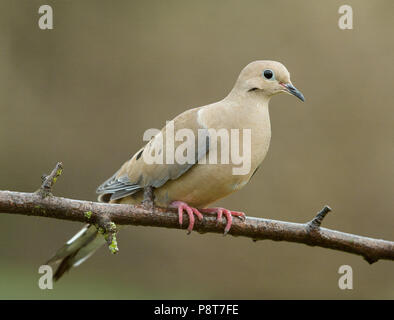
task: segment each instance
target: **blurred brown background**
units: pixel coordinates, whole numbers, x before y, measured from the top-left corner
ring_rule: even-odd
[[[297,222],[307,222],[326,203],[335,210],[325,220],[324,227],[393,241],[394,134],[393,53],[394,3],[390,1],[155,1],[64,1],[0,0],[0,190],[33,191],[39,187],[41,175],[50,171],[57,161],[64,161],[65,171],[55,188],[56,195],[80,199],[95,200],[95,187],[107,178],[142,145],[142,134],[148,128],[158,128],[184,110],[219,100],[228,93],[240,71],[247,63],[259,59],[271,59],[283,62],[291,72],[293,82],[304,94],[307,101],[303,104],[293,97],[284,95],[272,99],[270,109],[273,134],[270,150],[262,168],[247,187],[219,203],[254,216]],[[43,291],[38,288],[38,267],[80,228],[81,224],[51,219],[0,214],[0,298],[118,298],[123,299],[170,298],[336,298],[340,299],[367,298],[394,298],[394,262],[382,261],[370,266],[360,257],[325,249],[290,243],[266,241],[254,243],[249,239],[193,234],[187,237],[185,231],[141,227],[126,227],[118,236],[120,253],[113,257],[105,247],[55,285],[55,289]],[[38,7],[43,4],[51,4],[54,11],[54,30],[38,29]],[[338,29],[338,7],[346,3],[354,8],[354,30]],[[353,266],[354,290],[341,291],[338,287],[338,268],[345,264]]]

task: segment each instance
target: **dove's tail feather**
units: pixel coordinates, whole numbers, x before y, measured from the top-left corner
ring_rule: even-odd
[[[93,253],[105,243],[104,237],[100,234],[98,232],[96,227],[92,225],[87,225],[70,239],[63,247],[58,250],[52,258],[48,260],[47,264],[60,262],[59,266],[53,276],[53,279],[56,281],[66,272],[72,268],[78,266],[91,256]]]

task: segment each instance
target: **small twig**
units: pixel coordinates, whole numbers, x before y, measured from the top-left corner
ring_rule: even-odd
[[[322,210],[319,212],[317,214],[311,221],[307,223],[307,227],[311,232],[316,231],[319,229],[323,220],[327,214],[328,213],[332,211],[332,209],[327,205],[325,206],[324,206]]]
[[[62,174],[63,170],[63,166],[61,162],[58,162],[55,167],[49,175],[43,175],[42,178],[43,181],[40,187],[36,192],[41,195],[42,199],[52,194],[52,189],[57,180],[58,177]]]
[[[119,249],[118,249],[116,236],[117,230],[116,224],[109,219],[107,215],[102,215],[100,217],[95,225],[99,232],[100,233],[104,235],[104,237],[107,242],[108,247],[111,253],[114,254],[118,253]]]

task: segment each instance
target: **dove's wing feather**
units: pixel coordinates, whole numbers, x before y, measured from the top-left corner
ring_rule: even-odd
[[[174,119],[172,123],[170,122],[127,162],[123,165],[121,169],[110,178],[97,188],[97,192],[100,196],[100,200],[104,201],[117,200],[133,194],[148,186],[156,188],[160,187],[170,180],[176,180],[197,163],[199,159],[205,155],[209,149],[208,132],[204,125],[200,122],[198,112],[201,108],[196,108],[185,111]],[[183,143],[185,150],[193,150],[192,160],[185,163],[180,163],[177,161],[175,151]],[[181,129],[186,129],[185,136],[179,138],[180,141],[176,141],[175,136],[171,138],[172,133],[182,132]],[[158,163],[154,163],[150,160],[146,161],[146,159],[153,159],[155,155]],[[198,139],[200,130],[200,137],[205,137],[206,139]],[[190,132],[194,135],[189,136]]]

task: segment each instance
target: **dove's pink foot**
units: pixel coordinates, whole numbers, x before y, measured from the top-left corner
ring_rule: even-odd
[[[244,212],[232,211],[224,208],[218,207],[220,208],[209,208],[201,209],[202,212],[209,213],[217,213],[217,221],[220,222],[222,221],[222,216],[225,215],[227,220],[227,224],[224,231],[224,235],[226,235],[229,231],[231,227],[232,223],[232,216],[235,216],[239,218],[243,221],[247,218]]]
[[[180,201],[175,201],[170,204],[170,207],[173,207],[178,209],[179,223],[182,227],[183,217],[183,213],[184,209],[187,213],[189,218],[189,225],[187,229],[189,235],[193,229],[195,220],[194,215],[196,215],[200,221],[201,220],[203,219],[203,215],[195,208],[188,206],[187,203]]]

